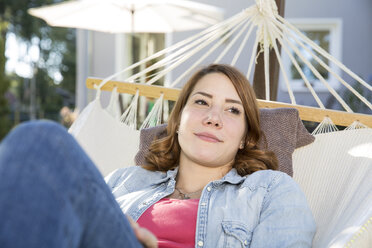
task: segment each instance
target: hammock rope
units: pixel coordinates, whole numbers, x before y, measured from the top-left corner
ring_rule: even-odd
[[[305,75],[303,71],[296,60],[292,54],[288,49],[287,46],[283,45],[283,38],[278,36],[278,40],[282,48],[288,56],[303,80],[304,80],[306,86],[309,90],[311,94],[320,108],[325,109],[325,107],[319,97],[316,93],[314,89]],[[288,91],[290,91],[290,84],[287,78],[286,77],[285,81],[287,88]]]
[[[139,77],[143,74],[148,72],[152,70],[159,69],[170,59],[178,56],[176,60],[178,60],[177,64],[173,62],[170,68],[164,69],[161,76],[160,75],[152,82],[147,82],[147,84],[151,84],[161,78],[178,65],[180,64],[196,53],[195,49],[203,45],[198,51],[211,43],[215,40],[219,38],[219,36],[230,29],[238,23],[245,19],[243,12],[219,24],[215,28],[211,28],[208,32],[202,32],[198,35],[195,35],[193,39],[188,39],[187,43],[183,43],[181,42],[174,45],[178,48],[185,46],[172,54],[169,54],[168,56],[152,66],[126,79],[128,82],[135,78]],[[169,53],[176,49],[171,49],[173,46],[169,48]],[[190,42],[187,46],[185,45]]]
[[[218,24],[210,27],[189,38],[179,42],[140,61],[104,79],[96,89],[100,89],[110,80],[137,67],[144,67],[149,60],[158,59],[156,63],[125,79],[126,82],[145,82],[150,85],[157,82],[185,62],[190,60],[194,62],[167,86],[174,87],[182,82],[187,75],[204,61],[211,56],[214,51],[229,40],[226,46],[213,62],[218,63],[231,52],[233,56],[231,64],[235,65],[241,56],[243,50],[252,39],[250,39],[255,29],[255,36],[246,74],[247,78],[251,78],[254,66],[257,62],[258,56],[264,52],[264,71],[265,99],[270,100],[270,50],[274,51],[279,65],[280,71],[292,105],[296,106],[296,99],[290,79],[280,52],[280,46],[297,72],[320,109],[326,109],[324,105],[300,64],[307,66],[312,75],[319,81],[340,104],[347,113],[354,112],[341,96],[315,67],[311,61],[316,62],[337,80],[338,84],[343,86],[372,111],[372,104],[338,74],[334,72],[330,65],[332,63],[367,89],[372,92],[372,86],[367,83],[304,34],[293,25],[279,15],[277,7],[274,0],[256,0],[256,4],[248,8]],[[235,48],[234,45],[242,39],[241,44]],[[311,56],[310,60],[304,56],[304,52]],[[120,119],[124,120],[130,117],[126,116]],[[194,59],[199,53],[203,54]],[[131,108],[137,105],[131,104]],[[134,97],[133,101],[139,100]],[[124,113],[129,114],[130,110]]]
[[[340,82],[357,97],[365,104],[371,109],[372,109],[372,104],[355,90],[353,87],[344,80],[336,73],[323,61],[306,46],[300,41],[297,38],[293,33],[289,31],[288,34],[290,37],[294,39],[297,44],[298,44],[308,53],[323,67],[334,76]],[[308,60],[304,58],[299,50],[290,42],[286,36],[283,36],[286,41],[288,44],[292,49],[296,49],[296,53],[299,57],[301,54],[301,58],[305,63],[305,59],[307,62]],[[335,91],[324,79],[325,78],[320,78],[318,77],[321,81],[328,89],[332,88],[331,94],[332,93],[336,92]],[[344,105],[345,103],[340,102],[347,112],[352,112],[352,110]],[[333,95],[336,97],[337,100],[341,97]],[[319,75],[321,75],[317,73],[315,76]],[[284,28],[288,30],[285,26]],[[316,47],[311,47],[314,48]],[[304,76],[303,79],[305,78]]]
[[[214,51],[234,33],[243,23],[244,22],[241,22],[232,29],[225,34],[225,32],[220,32],[215,35],[218,36],[223,35],[223,38],[221,39],[215,44],[202,56],[195,62],[172,83],[171,87],[173,87],[179,83],[185,76],[189,75],[192,70],[196,67],[206,58]],[[215,40],[212,40],[208,43],[203,44],[196,49],[194,51],[192,55],[196,54],[198,52],[209,44],[213,42]],[[192,56],[187,56],[188,59]],[[184,62],[184,61],[185,60],[181,61]]]
[[[240,31],[234,38],[226,47],[223,51],[214,62],[216,64],[220,62],[220,61],[241,36],[246,29],[250,26],[250,28],[248,32],[246,32],[248,35],[249,36],[251,32],[251,30],[253,30],[254,25],[253,27],[251,20],[249,19],[242,29]]]
[[[273,46],[279,65],[279,66],[283,75],[284,80],[286,84],[287,89],[292,103],[294,105],[296,105],[296,103],[294,95],[291,87],[289,81],[286,71],[284,69],[283,63],[279,52],[278,50],[277,43],[275,42],[273,42]],[[269,39],[274,40],[280,40],[279,36],[271,27],[269,33],[271,38]],[[282,46],[282,43],[281,44]]]
[[[140,128],[140,130],[147,128],[156,126],[161,124],[163,109],[163,100],[164,94],[161,94],[160,98],[157,99],[153,107],[142,124]]]
[[[149,61],[157,58],[172,52],[172,51],[177,50],[181,47],[190,42],[193,40],[197,40],[199,36],[202,36],[214,30],[219,28],[236,19],[239,18],[239,14],[238,14],[234,16],[208,28],[192,36],[173,45],[154,54],[127,67],[122,70],[115,73],[103,79],[99,86],[95,87],[96,88],[102,88],[106,83],[115,78],[133,69],[141,66]],[[160,66],[155,68],[154,69],[160,68]]]
[[[369,127],[363,124],[358,121],[354,121],[351,125],[344,129],[347,130],[352,130],[364,128],[368,128]]]
[[[318,45],[310,39],[307,37],[291,24],[282,17],[278,15],[277,18],[279,20],[285,25],[292,29],[298,35],[314,48],[319,53],[326,58],[334,63],[350,76],[358,82],[371,91],[372,91],[372,86],[370,85],[345,66],[344,64],[339,61]]]
[[[315,135],[327,133],[339,131],[339,129],[337,127],[329,117],[325,117],[324,119],[317,127],[312,133],[312,135]]]
[[[264,39],[263,43],[264,51],[264,67],[265,85],[265,92],[266,100],[270,100],[270,79],[269,74],[270,76],[269,69],[269,63],[270,65],[269,56],[269,47],[271,44],[271,43],[268,39],[267,28],[267,24],[268,23],[264,22],[263,27]]]
[[[311,63],[308,59],[305,58],[298,48],[291,43],[287,38],[284,38],[288,44],[293,50],[298,57],[306,64],[316,78],[318,78],[322,83],[328,90],[338,101],[346,111],[351,113],[353,112],[351,109],[342,98],[330,85]],[[291,32],[287,27],[283,26],[283,28],[287,31],[286,34],[290,35],[298,44],[308,52],[313,54],[304,44],[291,34]]]
[[[125,124],[128,125],[131,129],[136,130],[137,128],[137,112],[138,106],[139,90],[137,90],[136,93],[133,98],[130,105],[122,115],[120,118],[120,121]]]

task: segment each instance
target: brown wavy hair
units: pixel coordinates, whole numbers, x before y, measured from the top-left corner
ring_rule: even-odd
[[[260,128],[260,121],[258,105],[256,100],[256,96],[247,78],[239,71],[232,66],[220,64],[213,64],[201,69],[194,74],[185,85],[180,93],[179,97],[173,109],[169,119],[166,131],[166,137],[155,139],[152,143],[145,157],[147,164],[143,167],[152,171],[166,171],[178,167],[181,148],[178,142],[178,137],[176,131],[180,121],[183,109],[192,91],[201,78],[210,73],[220,73],[226,75],[233,84],[242,102],[244,108],[247,131],[245,139],[245,145],[243,149],[238,149],[233,166],[237,171],[239,175],[244,176],[252,173],[256,171],[270,169],[276,170],[278,166],[278,162],[275,154],[271,151],[263,150],[258,148],[258,143],[263,133]]]

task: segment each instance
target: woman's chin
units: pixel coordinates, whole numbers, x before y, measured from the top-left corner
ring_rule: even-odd
[[[227,163],[220,163],[224,161],[222,161],[215,158],[215,154],[199,154],[196,158],[195,156],[194,162],[200,165],[208,167],[218,167],[223,165]]]

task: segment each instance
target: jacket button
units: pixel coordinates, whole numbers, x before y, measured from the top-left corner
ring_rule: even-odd
[[[207,187],[207,191],[210,192],[211,191],[211,187],[209,187],[211,186]]]
[[[202,242],[204,241],[198,241],[198,246],[202,247],[204,243]]]

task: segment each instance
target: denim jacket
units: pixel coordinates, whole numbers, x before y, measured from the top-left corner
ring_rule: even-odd
[[[243,177],[237,174],[236,170],[232,169],[222,179],[208,183],[204,188],[201,195],[198,208],[195,241],[195,248],[209,247],[213,248],[222,247],[243,248],[250,247],[254,248],[267,247],[278,247],[282,248],[289,247],[299,248],[304,247],[311,247],[313,236],[315,232],[315,222],[304,195],[299,187],[292,178],[282,172],[267,170],[259,171]],[[137,166],[117,170],[106,177],[106,181],[124,213],[136,220],[152,205],[161,199],[173,193],[175,189],[177,169],[165,172],[152,172]]]

